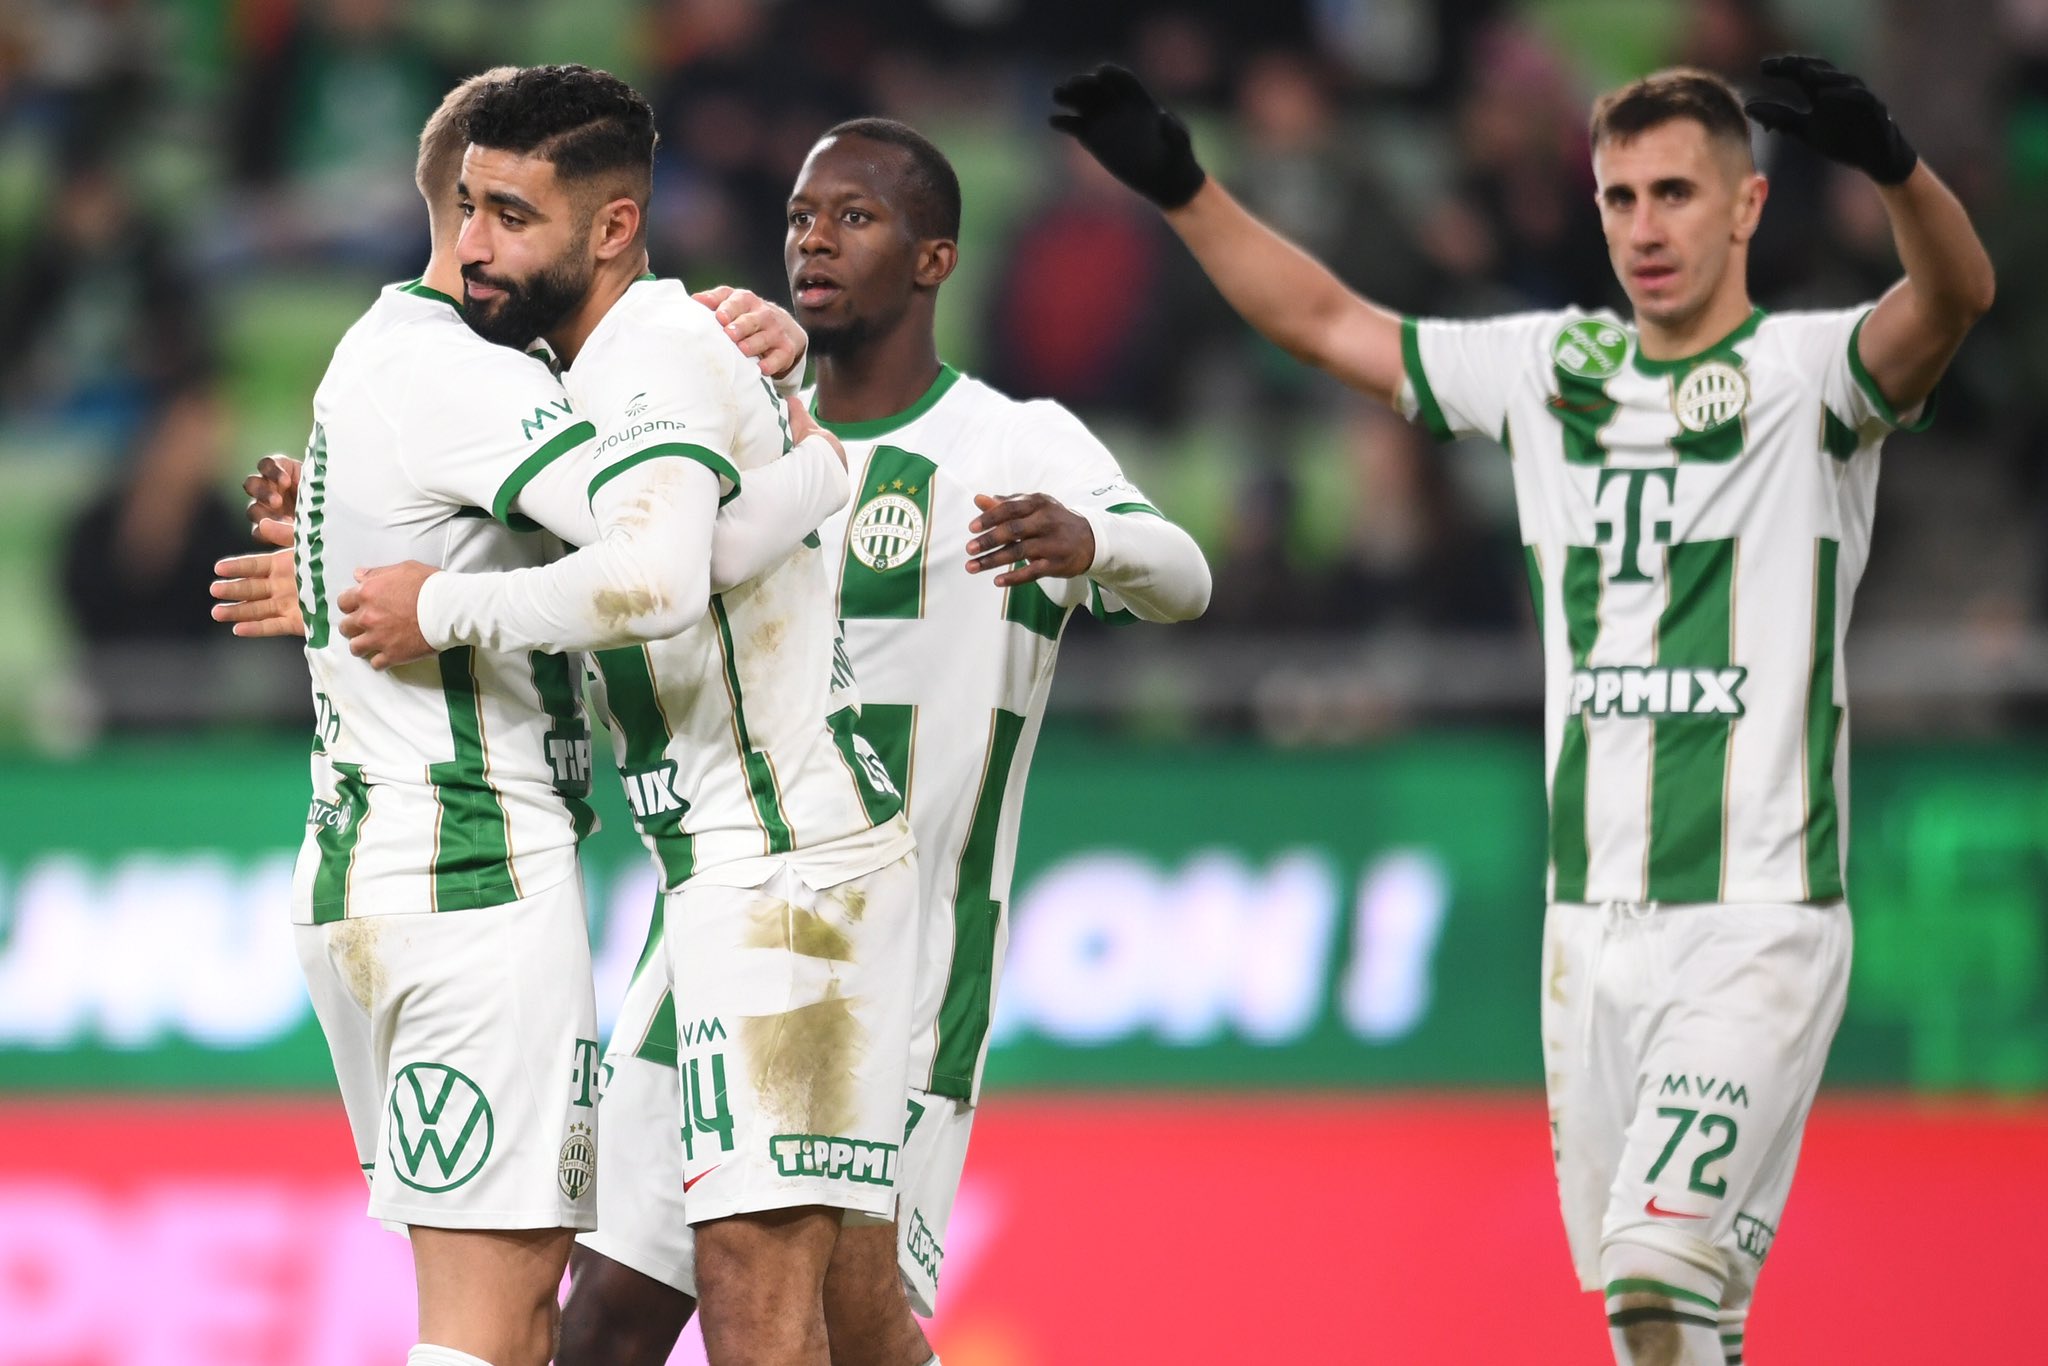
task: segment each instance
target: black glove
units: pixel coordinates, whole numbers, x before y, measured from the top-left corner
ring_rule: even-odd
[[[1111,174],[1164,209],[1186,205],[1207,179],[1193,154],[1188,130],[1179,118],[1159,104],[1130,70],[1116,64],[1103,64],[1091,73],[1071,76],[1054,87],[1054,100],[1066,108],[1050,117],[1051,126],[1076,138]]]
[[[1860,170],[1882,185],[1897,185],[1905,181],[1918,163],[1918,155],[1907,142],[1883,103],[1858,77],[1838,70],[1824,59],[1800,54],[1768,57],[1760,64],[1764,76],[1797,86],[1806,106],[1764,97],[1748,99],[1745,112],[1768,130],[1794,135],[1828,157]]]

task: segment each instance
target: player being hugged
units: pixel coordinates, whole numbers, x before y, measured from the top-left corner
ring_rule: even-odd
[[[1015,400],[940,361],[934,330],[938,293],[957,262],[961,207],[958,179],[940,148],[890,119],[857,119],[830,129],[811,150],[789,199],[784,266],[817,366],[812,405],[820,422],[844,443],[856,493],[821,529],[849,657],[862,692],[859,728],[898,779],[919,847],[920,928],[907,1063],[907,1110],[896,1226],[852,1226],[841,1232],[824,1289],[832,1359],[839,1366],[923,1366],[936,1360],[911,1311],[932,1315],[938,1302],[951,1211],[964,1169],[1008,933],[1007,908],[1025,786],[1065,623],[1077,609],[1120,620],[1185,621],[1205,610],[1212,585],[1200,548],[1125,476],[1111,452],[1059,404]],[[692,1246],[679,1179],[687,1154],[675,1131],[677,1029],[688,1013],[670,1005],[658,976],[643,971],[630,988],[608,1056],[605,1141],[621,1157],[600,1197],[598,1231],[581,1239],[564,1320],[562,1366],[659,1366],[690,1313]],[[803,334],[783,312],[742,292],[707,295],[738,345],[766,359],[801,349]]]
[[[1235,309],[1273,342],[1447,437],[1484,436],[1508,448],[1544,650],[1550,838],[1541,1017],[1561,1205],[1582,1285],[1605,1293],[1613,1352],[1620,1363],[1739,1361],[1756,1278],[1777,1231],[1803,1127],[1846,996],[1851,939],[1843,873],[1848,819],[1844,634],[1869,549],[1880,445],[1892,429],[1923,425],[1935,384],[1994,293],[1993,269],[1963,210],[1860,80],[1810,56],[1764,62],[1775,93],[1748,105],[1753,119],[1868,175],[1882,198],[1906,276],[1872,306],[1771,316],[1750,303],[1745,262],[1769,189],[1751,159],[1751,125],[1733,88],[1703,71],[1666,69],[1602,97],[1591,115],[1593,169],[1608,248],[1634,317],[1567,309],[1459,323],[1402,318],[1362,298],[1243,209],[1199,168],[1185,127],[1122,68],[1104,67],[1060,84],[1053,123],[1157,205]]]

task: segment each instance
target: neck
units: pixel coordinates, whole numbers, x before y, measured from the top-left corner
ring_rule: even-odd
[[[1696,354],[1728,335],[1744,322],[1754,310],[1746,287],[1745,274],[1739,269],[1731,269],[1728,278],[1707,304],[1685,319],[1663,324],[1638,315],[1636,321],[1641,354],[1651,360],[1677,360]]]
[[[817,370],[817,415],[827,422],[861,422],[887,418],[910,407],[933,385],[940,367],[930,310],[913,307],[893,329],[870,340],[854,353],[820,357]]]
[[[460,263],[452,236],[446,244],[436,242],[422,277],[423,284],[458,301],[464,300],[464,291]]]
[[[547,333],[545,339],[565,367],[573,363],[581,347],[612,307],[635,281],[647,271],[648,258],[644,249],[637,249],[599,266],[581,304],[561,323]]]

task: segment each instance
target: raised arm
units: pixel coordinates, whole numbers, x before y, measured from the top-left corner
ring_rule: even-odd
[[[1114,175],[1157,205],[1229,303],[1252,327],[1291,355],[1390,405],[1396,403],[1403,379],[1401,320],[1396,314],[1356,294],[1320,262],[1255,217],[1203,172],[1194,156],[1186,126],[1151,95],[1130,71],[1113,64],[1062,82],[1053,93],[1063,109],[1050,118],[1053,126],[1074,137]]]
[[[1878,185],[1905,274],[1869,315],[1857,336],[1856,351],[1864,368],[1895,411],[1910,412],[1931,394],[1972,325],[1990,308],[1995,292],[1994,266],[1960,202],[1914,152],[1880,100],[1857,78],[1814,56],[1780,56],[1765,60],[1762,73],[1792,87],[1786,98],[1760,97],[1747,102],[1748,113],[1766,128],[1799,138],[1830,158],[1864,172]]]

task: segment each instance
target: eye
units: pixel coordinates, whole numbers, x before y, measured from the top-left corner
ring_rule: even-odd
[[[848,209],[843,216],[844,220],[850,224],[857,225],[871,221],[871,215],[862,210],[856,209]]]
[[[524,221],[515,214],[501,211],[500,218],[502,224],[509,230],[517,230],[524,227]]]
[[[459,208],[461,213],[464,218],[473,217],[475,210],[474,204],[467,200],[459,201]]]
[[[788,214],[788,221],[790,226],[800,228],[806,226],[811,218],[811,214],[805,210],[791,210]]]

